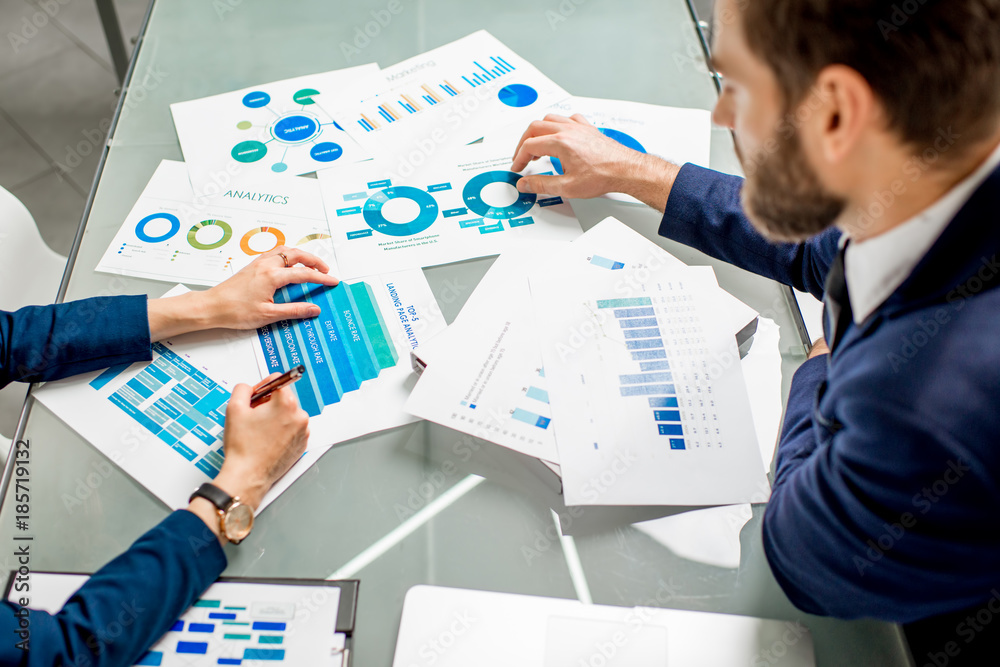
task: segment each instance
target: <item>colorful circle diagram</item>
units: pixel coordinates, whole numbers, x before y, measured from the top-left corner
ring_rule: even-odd
[[[621,131],[609,128],[598,128],[601,133],[610,138],[627,147],[642,153],[648,153],[640,142],[630,135]],[[549,157],[554,170],[558,175],[563,175],[564,172],[561,163],[557,157]]]
[[[495,207],[485,202],[482,196],[482,190],[487,186],[493,183],[506,183],[515,187],[522,175],[508,171],[490,171],[478,174],[468,181],[463,190],[463,199],[469,210],[483,217],[494,219],[513,219],[525,214],[534,206],[537,196],[533,193],[519,193],[516,201],[506,207]]]
[[[438,206],[433,196],[423,190],[409,186],[391,186],[377,192],[368,199],[363,208],[363,217],[370,228],[377,232],[391,236],[410,236],[418,234],[430,227],[438,217]],[[385,204],[394,199],[406,199],[411,200],[417,204],[419,211],[416,217],[408,222],[403,223],[391,222],[384,216],[382,209]]]
[[[285,234],[278,229],[271,227],[258,227],[247,232],[242,238],[240,242],[240,249],[247,255],[259,255],[285,243]],[[254,249],[251,245],[251,240],[256,236],[264,233],[269,233],[274,237],[275,243],[268,248],[260,249]]]
[[[192,226],[188,232],[187,237],[188,243],[193,247],[200,250],[211,250],[225,245],[230,239],[233,233],[232,227],[226,222],[221,220],[204,220]],[[198,240],[198,233],[203,229],[212,231],[221,230],[221,237],[214,241],[206,243]]]
[[[530,86],[522,84],[509,84],[498,91],[498,99],[504,104],[508,106],[517,108],[529,106],[535,102],[539,96],[537,91]]]
[[[271,154],[275,161],[270,164],[270,170],[276,173],[286,172],[292,165],[296,173],[308,173],[309,166],[327,164],[340,158],[343,154],[343,146],[335,141],[319,141],[327,128],[341,129],[319,106],[314,98],[321,93],[314,88],[303,88],[283,100],[272,96],[263,90],[252,91],[242,96],[243,109],[268,114],[259,118],[259,123],[244,117],[235,124],[238,131],[255,132],[256,136],[236,143],[230,151],[231,157],[238,162],[245,164],[255,163],[263,160]]]
[[[149,215],[141,219],[137,224],[135,230],[136,236],[141,240],[148,243],[156,243],[164,241],[175,235],[180,230],[180,221],[175,215],[160,212]],[[169,229],[161,234],[157,235],[147,233],[146,226],[158,220],[166,220],[169,224]]]

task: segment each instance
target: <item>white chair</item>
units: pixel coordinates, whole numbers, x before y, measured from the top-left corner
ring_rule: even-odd
[[[27,305],[40,305],[52,303],[56,296],[67,258],[51,250],[44,241],[30,212],[16,197],[0,187],[0,310],[13,311]],[[27,384],[14,383],[0,391],[0,465],[6,457],[27,390]]]

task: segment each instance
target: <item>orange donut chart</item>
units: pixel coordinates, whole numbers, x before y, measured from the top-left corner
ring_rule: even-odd
[[[268,227],[261,227],[248,231],[242,238],[240,242],[240,246],[243,252],[248,255],[259,255],[268,250],[257,251],[252,249],[249,243],[250,239],[257,234],[266,232],[272,234],[276,239],[276,244],[267,250],[285,243],[285,236],[279,229]]]

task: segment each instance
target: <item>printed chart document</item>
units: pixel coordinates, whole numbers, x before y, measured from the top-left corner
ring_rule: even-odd
[[[410,363],[410,353],[445,328],[446,323],[422,271],[418,269],[366,277],[359,280],[344,281],[334,288],[316,285],[289,285],[275,295],[276,302],[309,301],[320,306],[322,315],[314,319],[280,322],[258,329],[254,348],[262,375],[285,371],[299,364],[307,366],[305,376],[293,385],[301,406],[311,417],[310,453],[315,449],[326,452],[330,445],[373,432],[418,421],[402,409],[415,379]]]
[[[576,600],[550,598],[420,585],[409,589],[405,598],[392,667],[433,664],[437,667],[583,667],[600,665],[604,667],[729,667],[768,663],[760,656],[773,656],[774,646],[780,642],[784,650],[777,664],[786,667],[815,667],[812,635],[803,624],[733,615],[648,607],[620,607],[582,603]],[[457,636],[446,647],[441,644],[443,636]]]
[[[534,457],[554,462],[559,461],[551,420],[547,383],[537,340],[526,271],[543,263],[566,244],[550,242],[523,245],[510,249],[496,259],[451,326],[431,340],[432,353],[421,357],[427,364],[404,409],[420,417]]]
[[[346,642],[343,634],[335,633],[341,593],[340,588],[256,583],[218,582],[208,588],[157,643],[136,662],[135,666],[186,667],[208,665],[255,665],[272,664],[342,666],[341,656]],[[89,578],[85,575],[46,573],[32,573],[31,607],[55,614]]]
[[[514,245],[497,258],[453,323],[417,354],[426,366],[406,405],[407,411],[423,418],[555,464],[560,462],[557,444],[558,424],[552,421],[548,380],[545,374],[528,281],[529,273],[555,260],[569,262],[579,270],[606,276],[609,272],[619,274],[627,266],[632,269],[667,266],[686,268],[682,262],[612,217],[594,227],[572,243],[539,242]],[[755,318],[756,312],[718,287],[706,296],[732,336]],[[714,281],[714,273],[710,267],[691,267],[691,271],[699,272]]]
[[[287,176],[304,174],[326,168],[339,161],[354,162],[370,157],[353,139],[338,126],[329,112],[333,106],[369,97],[385,86],[377,65],[368,64],[355,67],[269,83],[205,98],[171,104],[171,112],[186,163],[190,166],[192,183],[199,194],[210,194],[221,185],[225,187],[231,178]]]
[[[716,305],[717,284],[711,272],[668,266],[612,269],[602,274],[585,270],[576,263],[558,261],[531,274],[530,281],[563,476],[564,493],[568,505],[718,505],[766,501],[768,489],[732,326],[727,326]]]
[[[542,116],[546,107],[567,97],[568,93],[486,31],[481,31],[381,70],[388,89],[357,104],[343,104],[334,113],[341,126],[363,146],[380,155],[405,157],[415,152],[426,155],[429,151],[424,147],[428,142],[432,150],[460,146],[479,139],[497,127]]]
[[[212,331],[190,334],[152,344],[152,361],[114,367],[46,384],[35,393],[37,399],[148,490],[172,508],[186,507],[191,490],[217,476],[224,458],[222,437],[226,410],[232,387],[239,382],[257,383],[261,377],[254,361],[252,339],[248,334]],[[306,469],[293,468],[263,499],[262,509]]]
[[[430,266],[498,254],[516,241],[570,241],[581,234],[581,227],[570,205],[561,198],[517,191],[515,185],[522,175],[509,171],[510,156],[482,146],[470,146],[450,153],[448,159],[404,177],[387,172],[377,161],[355,165],[349,170],[342,169],[320,172],[319,177],[340,270],[349,278],[367,274]],[[546,165],[532,165],[538,170],[526,173],[543,173]]]
[[[212,286],[224,280],[265,252],[279,245],[297,246],[330,236],[321,194],[316,179],[245,180],[209,197],[197,197],[191,187],[186,163],[164,160],[160,164],[98,265],[97,271],[177,283]]]

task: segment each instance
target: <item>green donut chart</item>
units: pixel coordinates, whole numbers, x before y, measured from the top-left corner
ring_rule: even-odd
[[[519,217],[531,210],[537,200],[537,195],[533,193],[519,193],[518,199],[509,206],[501,207],[492,207],[482,199],[482,190],[488,185],[495,183],[506,183],[516,188],[516,184],[522,176],[514,172],[497,170],[478,174],[468,181],[463,189],[463,198],[468,208],[478,215],[492,219],[507,220]]]
[[[400,237],[411,236],[421,233],[430,227],[437,218],[439,209],[436,200],[428,193],[415,187],[407,186],[390,186],[373,194],[365,203],[363,209],[363,217],[368,226],[375,231],[386,235]],[[406,223],[394,223],[385,218],[382,212],[382,207],[392,199],[408,199],[414,201],[419,207],[419,212],[416,218]]]
[[[231,238],[233,234],[232,228],[227,222],[220,220],[204,220],[192,226],[187,234],[187,240],[190,245],[196,249],[203,250],[211,250],[225,245]],[[202,243],[198,241],[197,235],[200,230],[211,226],[215,226],[221,229],[223,233],[220,239],[211,243]]]

